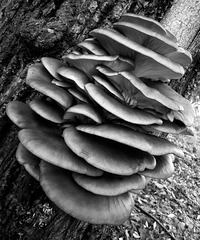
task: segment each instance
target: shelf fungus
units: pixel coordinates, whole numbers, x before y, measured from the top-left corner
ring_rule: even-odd
[[[45,193],[54,203],[68,214],[80,220],[96,224],[121,224],[128,219],[134,206],[134,201],[137,195],[146,187],[151,178],[166,179],[174,173],[174,157],[184,157],[182,150],[172,142],[161,137],[161,133],[171,133],[184,134],[193,123],[194,117],[194,112],[189,102],[171,88],[168,84],[171,78],[178,79],[182,77],[187,66],[191,61],[190,53],[178,47],[176,38],[155,21],[145,17],[132,14],[124,14],[111,30],[101,28],[91,31],[90,37],[78,45],[80,52],[75,51],[63,56],[62,60],[46,57],[42,58],[40,63],[36,63],[29,68],[25,83],[44,95],[41,99],[35,99],[27,104],[18,101],[10,102],[7,106],[7,115],[20,129],[18,135],[20,143],[16,155],[17,159],[34,178],[39,181]]]

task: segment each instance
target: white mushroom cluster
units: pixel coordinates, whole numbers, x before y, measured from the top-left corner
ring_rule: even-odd
[[[176,38],[155,21],[145,17],[132,14],[126,14],[110,29],[96,29],[92,31],[89,38],[79,44],[80,52],[75,51],[63,57],[63,61],[47,57],[41,58],[41,63],[37,63],[30,67],[25,82],[33,88],[46,96],[41,99],[36,99],[27,104],[18,101],[10,102],[7,107],[7,115],[21,129],[18,134],[20,142],[16,155],[17,159],[33,177],[38,180],[47,196],[59,207],[67,213],[80,220],[98,224],[120,224],[127,220],[131,213],[134,203],[135,195],[145,188],[150,178],[163,179],[170,177],[175,169],[173,163],[175,156],[184,157],[182,150],[171,142],[154,134],[156,132],[175,133],[182,134],[194,121],[194,112],[189,102],[176,92],[168,85],[169,79],[178,79],[184,74],[185,68],[191,61],[191,56],[187,51],[178,47],[176,42]]]

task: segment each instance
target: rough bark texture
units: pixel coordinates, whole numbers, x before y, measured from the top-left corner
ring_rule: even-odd
[[[173,5],[169,12],[166,14],[162,20],[162,24],[173,34],[176,36],[179,43],[181,47],[188,48],[197,33],[199,29],[200,17],[200,0],[187,0],[189,1],[181,0],[176,0]]]
[[[193,1],[193,0],[186,1],[182,0],[176,0],[169,11],[165,15],[161,21],[162,24],[173,34],[177,37],[178,42],[180,47],[186,48],[190,51],[193,57],[193,63],[189,66],[188,70],[184,76],[178,83],[175,79],[171,84],[174,89],[187,98],[191,98],[196,93],[196,89],[199,88],[199,82],[200,76],[199,78],[200,60],[200,0]]]
[[[111,239],[111,234],[119,237],[120,230],[123,226],[113,227],[104,225],[100,226],[93,225],[75,220],[60,210],[46,198],[38,183],[24,171],[23,167],[18,164],[15,159],[15,151],[18,143],[17,134],[18,129],[14,126],[5,114],[5,107],[8,102],[14,100],[29,101],[37,94],[25,85],[25,77],[27,69],[31,64],[42,56],[50,56],[59,58],[87,36],[90,30],[97,27],[110,25],[118,19],[124,12],[129,11],[137,13],[142,13],[160,20],[163,16],[163,10],[161,15],[160,7],[165,3],[166,9],[170,7],[171,1],[153,1],[157,3],[156,7],[151,4],[142,4],[146,1],[117,0],[95,1],[84,0],[80,1],[66,0],[35,0],[31,1],[15,0],[3,0],[0,4],[0,117],[0,230],[0,239],[41,239]],[[194,81],[196,75],[191,77],[194,68],[199,67],[199,57],[196,51],[198,44],[195,40],[189,44],[194,53],[195,61],[186,77],[185,83],[184,87],[188,85],[190,80]],[[195,36],[199,39],[199,33]],[[173,86],[177,86],[177,81]],[[190,15],[189,20],[193,19]]]

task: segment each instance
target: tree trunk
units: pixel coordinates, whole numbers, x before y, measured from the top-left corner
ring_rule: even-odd
[[[95,1],[84,0],[80,1],[66,0],[35,0],[31,1],[15,0],[3,0],[0,4],[0,72],[1,76],[0,83],[0,182],[0,239],[35,239],[60,239],[110,239],[113,235],[118,239],[122,226],[115,227],[104,225],[99,226],[81,222],[71,217],[57,208],[45,195],[39,185],[15,160],[15,151],[18,143],[17,134],[18,129],[14,126],[5,114],[5,109],[6,105],[9,101],[16,100],[27,102],[34,98],[36,94],[33,90],[26,86],[25,81],[26,72],[31,63],[44,56],[50,56],[59,58],[85,38],[92,29],[102,26],[109,26],[119,18],[123,13],[128,11],[136,13],[141,13],[155,18],[161,20],[163,16],[170,6],[172,1],[149,1],[148,5],[144,1],[134,0],[109,0],[103,1],[99,0]],[[194,56],[196,60],[195,67],[200,63],[196,53],[197,44],[193,43]],[[187,86],[192,76],[190,76],[187,81]],[[190,46],[187,42],[185,46]]]

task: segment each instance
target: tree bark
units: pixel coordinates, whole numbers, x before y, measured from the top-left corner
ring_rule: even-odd
[[[27,70],[31,63],[44,56],[48,56],[59,58],[76,46],[78,42],[82,41],[92,29],[103,26],[109,26],[119,18],[123,13],[128,11],[136,13],[141,13],[156,18],[160,20],[171,5],[171,1],[153,1],[153,3],[143,4],[144,1],[118,0],[94,1],[84,0],[80,1],[64,0],[34,0],[32,1],[14,0],[4,1],[0,2],[0,72],[1,76],[0,81],[0,191],[0,239],[32,239],[36,240],[49,239],[109,239],[114,236],[118,239],[121,233],[122,226],[115,227],[104,225],[99,226],[81,222],[71,217],[56,207],[45,195],[37,182],[16,162],[15,155],[16,147],[18,143],[17,134],[18,129],[11,122],[5,114],[5,107],[9,101],[16,100],[27,102],[34,98],[38,94],[25,85],[25,78]],[[194,52],[196,52],[197,44],[194,39],[193,46]],[[160,13],[163,2],[166,8]],[[197,59],[195,67],[200,63]],[[194,57],[198,58],[196,53],[194,53]],[[191,80],[191,76],[187,79]]]

